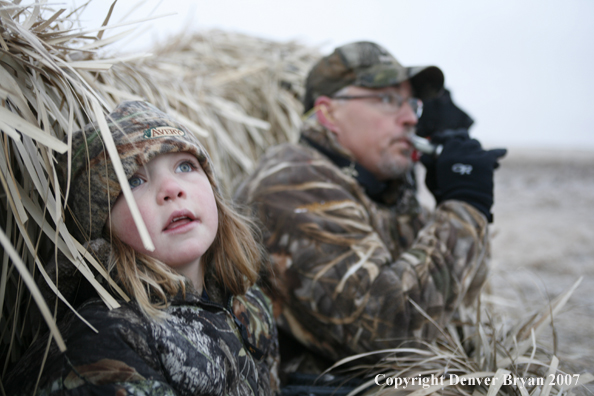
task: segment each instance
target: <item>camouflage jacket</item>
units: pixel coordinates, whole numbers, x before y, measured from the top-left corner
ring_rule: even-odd
[[[469,300],[477,294],[486,277],[489,257],[488,231],[485,217],[468,204],[458,201],[447,201],[440,204],[432,214],[422,211],[409,182],[395,181],[378,189],[360,167],[354,164],[340,169],[336,157],[349,159],[349,155],[313,117],[303,127],[301,144],[285,144],[271,148],[261,159],[256,169],[235,192],[236,200],[249,206],[263,226],[266,246],[272,257],[278,292],[274,298],[274,309],[278,327],[290,333],[304,345],[333,361],[358,353],[398,346],[412,338],[430,339],[436,335],[437,329],[426,316],[439,324],[445,324],[465,298]],[[369,196],[373,190],[374,201]]]
[[[160,322],[149,319],[141,313],[136,303],[122,303],[122,307],[110,311],[101,300],[88,300],[77,311],[97,329],[97,334],[69,311],[59,327],[69,349],[61,354],[53,342],[35,395],[256,395],[278,394],[279,388],[276,367],[278,363],[278,342],[269,301],[256,286],[245,295],[229,297],[224,306],[204,293],[200,297],[190,293],[176,296],[166,310],[168,317]],[[6,395],[32,395],[47,343],[45,338],[33,346],[10,374],[5,385]]]

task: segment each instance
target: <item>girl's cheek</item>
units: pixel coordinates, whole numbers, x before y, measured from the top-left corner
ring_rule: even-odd
[[[119,238],[128,243],[133,238],[137,236],[140,237],[130,210],[126,202],[119,202],[118,200],[117,204],[111,212],[112,230]]]

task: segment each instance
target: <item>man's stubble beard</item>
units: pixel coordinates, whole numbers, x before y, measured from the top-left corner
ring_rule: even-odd
[[[378,173],[382,180],[390,180],[401,179],[405,177],[413,167],[413,162],[409,151],[403,152],[396,154],[392,153],[387,149],[382,151],[378,164]]]

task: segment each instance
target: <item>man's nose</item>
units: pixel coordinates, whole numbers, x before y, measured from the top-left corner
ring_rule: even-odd
[[[174,177],[170,176],[164,176],[160,177],[159,184],[159,190],[157,194],[157,200],[159,204],[164,204],[168,202],[173,201],[177,199],[185,197],[186,193],[181,185]]]
[[[412,107],[408,101],[404,101],[400,109],[398,117],[398,121],[405,125],[409,126],[413,126],[418,123],[418,119],[415,112]]]

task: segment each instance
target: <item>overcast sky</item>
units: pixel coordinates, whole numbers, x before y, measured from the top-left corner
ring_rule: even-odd
[[[118,0],[111,23],[121,20],[132,9],[126,20],[140,19],[149,15],[177,14],[146,23],[139,29],[145,32],[129,45],[119,48],[124,52],[133,52],[155,39],[160,41],[184,28],[200,30],[219,28],[276,40],[299,40],[305,44],[320,46],[323,53],[329,53],[335,47],[352,41],[369,40],[383,45],[405,66],[432,64],[439,66],[444,72],[455,101],[476,120],[471,133],[489,146],[557,148],[594,150],[594,71],[594,0],[391,0],[177,0],[157,1]],[[94,0],[82,18],[87,27],[100,26],[112,1]]]

